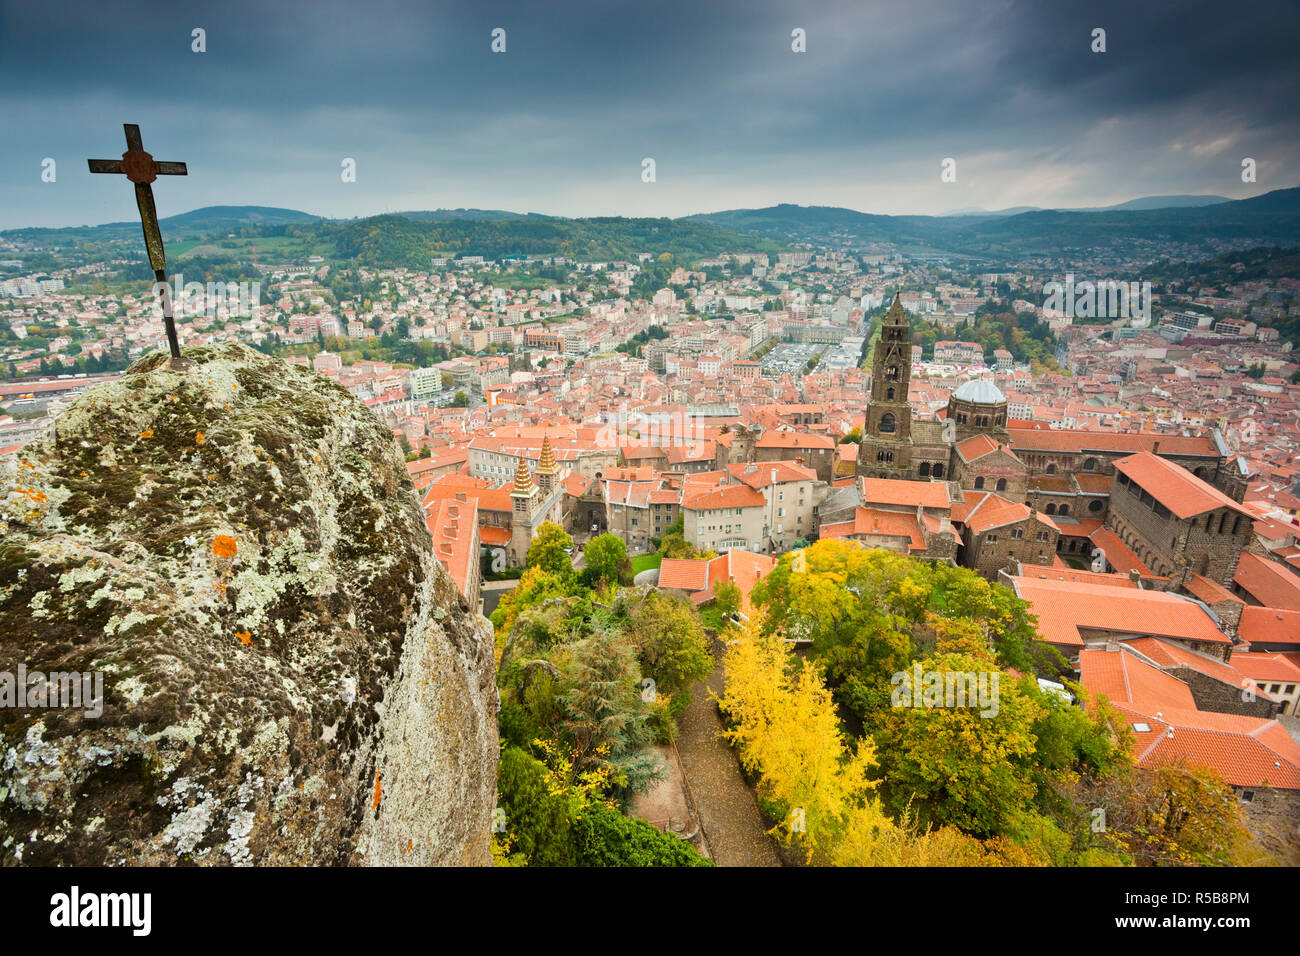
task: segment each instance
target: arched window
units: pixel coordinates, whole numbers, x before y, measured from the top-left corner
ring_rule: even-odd
[[[944,471],[944,465],[936,463],[933,467],[932,472],[932,476],[936,478],[942,478]]]
[[[898,368],[895,364],[887,368],[886,373],[886,379],[893,381],[897,381],[899,377]]]
[[[980,476],[975,478],[974,485],[975,490],[981,490],[984,488],[984,484],[985,480],[983,476]]]
[[[1102,502],[1099,500],[1094,500],[1089,503],[1088,507],[1089,513],[1097,513],[1102,510],[1103,506]]]
[[[1053,463],[1049,463],[1046,468],[1046,474],[1052,475],[1056,473],[1056,465]]]
[[[1058,510],[1058,514],[1063,516],[1069,514],[1069,503],[1063,503]]]
[[[886,396],[887,400],[893,400],[895,397],[895,390],[892,386],[886,390]]]
[[[919,469],[919,476],[923,478],[930,476],[930,462],[921,462]]]
[[[892,463],[894,459],[894,455],[892,451],[886,453],[886,463]]]
[[[996,483],[996,490],[999,492],[1005,491],[1007,486],[1007,481],[1003,478],[999,478]]]
[[[1092,471],[1096,469],[1096,458],[1088,457],[1083,464],[1083,471]]]
[[[1056,512],[1056,506],[1054,503],[1050,503],[1046,506],[1045,513],[1048,515],[1054,515]]]
[[[879,424],[879,431],[886,433],[893,433],[895,430],[895,419],[892,413],[887,413],[881,417]]]

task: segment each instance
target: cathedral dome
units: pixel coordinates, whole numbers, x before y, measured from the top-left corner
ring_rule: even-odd
[[[1005,397],[998,387],[990,380],[981,378],[968,381],[962,385],[952,393],[952,398],[961,401],[987,405],[1002,404],[1006,402]]]

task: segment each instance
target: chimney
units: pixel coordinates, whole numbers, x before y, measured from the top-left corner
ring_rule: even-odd
[[[1140,573],[1138,569],[1132,568],[1129,572],[1130,581],[1135,584],[1140,584]]]
[[[1153,454],[1158,454],[1159,450],[1160,444],[1159,440],[1156,440],[1153,444]]]

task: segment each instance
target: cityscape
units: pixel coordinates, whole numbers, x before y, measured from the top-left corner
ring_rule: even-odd
[[[603,178],[613,143],[535,191],[484,156],[463,189],[408,185],[396,120],[364,119],[377,139],[328,153],[312,133],[283,145],[313,185],[257,186],[238,161],[218,172],[207,157],[228,155],[136,89],[60,128],[12,192],[0,229],[0,859],[9,867],[331,866],[1093,868],[1300,866],[1300,139],[1268,96],[1205,133],[1192,117],[1246,103],[1243,89],[1295,62],[1275,41],[1175,96],[1156,85],[1096,107],[1094,132],[1159,118],[1133,144],[1133,177],[1109,149],[1066,142],[1051,161],[1021,151],[1022,126],[1004,136],[1005,155],[954,118],[955,135],[904,115],[876,148],[903,153],[930,132],[914,173],[884,165],[857,186],[821,173],[842,135],[825,126],[826,103],[809,112],[799,148],[763,148],[727,116],[698,154],[756,151],[724,184],[700,173],[684,144],[709,137],[684,119],[681,138],[643,141],[637,115],[661,122],[608,51],[591,54],[611,88],[588,100],[566,73],[555,86],[585,105],[537,106],[549,135],[514,111],[531,109],[533,89],[504,112],[497,134],[544,170],[574,116],[629,109],[617,188]],[[528,84],[539,15],[448,13],[447,30],[481,47],[467,106]],[[759,4],[742,38],[772,29],[772,82],[802,89],[821,42],[840,51],[825,11],[793,17]],[[995,6],[1038,37],[1046,14],[990,5],[920,4],[917,24],[839,10],[845,28],[983,37]],[[1063,3],[1057,20],[1080,72],[1132,43],[1135,26]],[[1100,97],[1028,62],[968,68],[976,87],[1013,72],[1027,115],[1058,96]],[[179,48],[165,62],[220,57],[225,13],[165,19]],[[1162,926],[1252,926],[1236,896]],[[1118,928],[1155,883],[1119,882],[1102,922]],[[51,899],[51,926],[110,925],[78,917],[95,897]],[[732,110],[722,51],[698,80]],[[1252,22],[1297,25],[1294,9],[1265,5]],[[280,11],[262,19],[254,48],[281,35]],[[731,35],[702,13],[699,27],[716,47]],[[276,153],[264,138],[250,146],[258,164]],[[1238,36],[1208,5],[1186,5]],[[395,71],[413,54],[391,37]]]

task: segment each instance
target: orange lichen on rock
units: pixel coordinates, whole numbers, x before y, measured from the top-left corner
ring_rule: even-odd
[[[204,443],[205,439],[205,434],[201,431],[196,433],[195,441],[196,445],[200,445]]]
[[[236,634],[242,645],[246,646],[251,644],[251,632],[245,631],[241,631]]]
[[[238,550],[236,542],[234,538],[228,535],[218,535],[213,539],[212,550],[214,555],[219,558],[232,558],[236,556]]]
[[[148,439],[153,437],[154,433],[153,428],[148,428],[140,433],[139,437],[143,439]]]
[[[380,776],[380,772],[376,771],[374,795],[372,809],[378,810],[382,797],[382,788]]]

